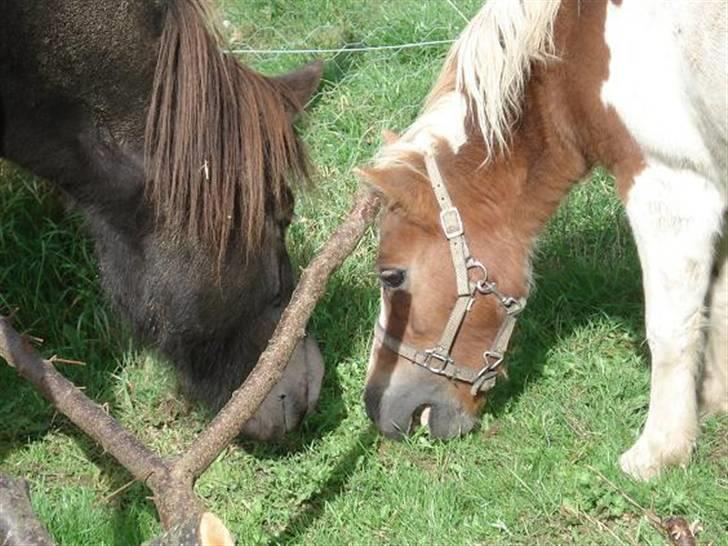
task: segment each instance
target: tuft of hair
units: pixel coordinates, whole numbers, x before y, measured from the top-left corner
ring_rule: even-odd
[[[472,116],[482,134],[488,159],[507,150],[512,130],[520,115],[525,87],[530,75],[532,62],[545,62],[554,57],[553,27],[560,5],[560,0],[489,0],[469,23],[451,48],[442,71],[426,103],[426,109],[446,92],[455,89],[465,95]]]
[[[214,249],[221,264],[233,238],[244,246],[248,254],[261,246],[267,210],[272,206],[276,210],[290,206],[287,177],[306,177],[307,161],[301,144],[294,131],[289,110],[300,110],[301,106],[285,87],[245,67],[221,48],[222,40],[208,0],[172,0],[166,3],[167,12],[161,38],[145,134],[145,167],[147,179],[147,197],[154,208],[156,219],[176,238],[183,237]]]

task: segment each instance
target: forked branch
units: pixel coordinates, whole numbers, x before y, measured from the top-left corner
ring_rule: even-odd
[[[51,362],[42,358],[24,337],[13,328],[8,318],[0,317],[0,355],[24,377],[30,381],[55,407],[108,452],[138,480],[143,482],[152,490],[161,522],[168,532],[154,544],[176,543],[183,536],[204,545],[204,536],[228,536],[224,527],[215,516],[205,513],[202,503],[193,491],[195,481],[239,433],[280,378],[298,342],[305,334],[306,324],[324,290],[329,277],[354,249],[379,209],[379,198],[371,192],[363,192],[358,195],[350,212],[302,274],[298,285],[268,345],[251,374],[214,419],[184,453],[165,460],[148,448],[56,370]]]

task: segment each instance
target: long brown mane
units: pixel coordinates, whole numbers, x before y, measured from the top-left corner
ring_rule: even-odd
[[[222,40],[207,0],[172,0],[166,4],[167,14],[161,39],[145,135],[145,164],[147,180],[147,196],[155,210],[157,219],[176,237],[185,237],[211,248],[222,260],[233,238],[249,251],[260,246],[267,207],[283,207],[288,199],[286,176],[306,175],[306,157],[293,129],[287,106],[297,110],[299,106],[284,87],[247,68],[222,50]]]

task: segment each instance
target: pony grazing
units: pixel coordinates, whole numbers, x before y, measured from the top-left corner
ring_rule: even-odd
[[[160,350],[179,369],[185,391],[215,409],[221,407],[251,370],[270,337],[295,284],[285,244],[285,233],[292,216],[293,198],[288,181],[306,176],[307,159],[292,122],[318,86],[322,67],[317,63],[276,79],[249,70],[224,51],[206,0],[52,1],[3,0],[0,6],[0,155],[57,184],[71,204],[82,211],[95,240],[103,286],[122,314],[129,319],[137,336]],[[316,343],[310,338],[299,345],[283,377],[245,429],[246,435],[263,440],[277,437],[296,426],[317,401],[324,367]]]
[[[381,283],[381,308],[370,359],[365,397],[367,413],[385,435],[400,437],[408,433],[419,411],[433,436],[450,437],[470,431],[487,393],[503,370],[504,353],[515,322],[529,294],[532,250],[536,238],[570,188],[598,163],[612,170],[635,236],[643,270],[647,335],[652,355],[651,397],[646,424],[637,442],[619,459],[623,469],[636,478],[649,479],[666,464],[687,463],[697,438],[699,412],[728,411],[728,255],[725,221],[728,195],[728,106],[725,95],[728,60],[728,3],[648,0],[539,1],[489,0],[466,28],[453,47],[419,118],[399,137],[387,133],[385,145],[361,176],[380,191],[388,205],[380,217],[377,267]]]

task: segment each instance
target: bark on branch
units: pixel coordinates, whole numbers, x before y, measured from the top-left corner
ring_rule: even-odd
[[[195,516],[186,521],[173,527],[162,535],[144,544],[143,546],[199,546],[203,545],[218,546],[234,546],[234,540],[222,522],[212,513],[207,512],[199,516]]]
[[[0,475],[0,545],[7,546],[51,546],[55,544],[46,530],[36,517],[32,509],[28,484],[24,479],[15,479]]]
[[[127,469],[136,479],[145,483],[152,491],[161,522],[168,532],[152,544],[180,543],[184,536],[205,545],[204,536],[228,537],[229,533],[217,518],[205,512],[201,502],[193,490],[195,481],[235,437],[278,381],[298,342],[305,335],[305,328],[330,275],[354,249],[379,209],[379,198],[371,192],[362,192],[357,197],[349,214],[305,270],[271,339],[253,371],[220,412],[183,454],[165,460],[148,448],[56,370],[52,362],[42,358],[24,337],[13,328],[8,318],[0,316],[0,355],[25,378],[31,382],[52,404]]]
[[[156,473],[161,474],[165,473],[165,464],[161,459],[147,448],[132,434],[124,428],[99,405],[92,401],[71,382],[61,375],[51,363],[40,356],[29,342],[14,329],[7,318],[0,316],[0,355],[23,377],[32,383],[52,405],[108,452],[138,480],[145,481]]]

